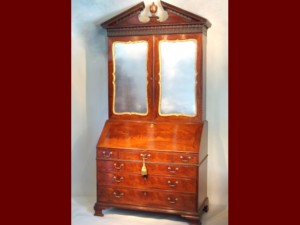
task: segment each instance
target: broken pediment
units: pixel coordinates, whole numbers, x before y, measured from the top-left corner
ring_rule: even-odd
[[[148,9],[145,11],[150,15],[148,22],[142,22],[139,17],[145,8],[144,1],[119,14],[101,24],[108,32],[108,36],[121,36],[138,34],[140,35],[153,33],[156,34],[164,33],[168,34],[175,33],[180,33],[184,30],[185,33],[202,33],[206,34],[206,30],[211,26],[210,22],[206,19],[200,16],[187,11],[177,7],[165,2],[161,1],[161,4],[164,10],[167,12],[168,16],[164,21],[160,21],[160,18],[154,13]]]

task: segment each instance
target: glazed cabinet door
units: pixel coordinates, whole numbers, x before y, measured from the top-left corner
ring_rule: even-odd
[[[180,120],[190,122],[195,122],[200,121],[202,109],[201,108],[201,95],[202,81],[201,77],[202,57],[201,47],[202,38],[201,34],[176,34],[172,35],[161,35],[155,36],[154,46],[156,59],[155,62],[155,97],[156,101],[155,106],[156,119],[161,121]]]
[[[108,58],[109,80],[109,113],[111,118],[120,119],[129,119],[148,120],[152,118],[152,109],[153,77],[152,66],[153,51],[152,36],[138,36],[136,37],[109,37],[108,41],[109,53]]]

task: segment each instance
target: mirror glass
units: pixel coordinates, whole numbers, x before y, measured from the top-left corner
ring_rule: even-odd
[[[177,115],[192,116],[196,116],[196,78],[197,74],[196,69],[197,40],[193,39],[189,39],[185,40],[178,40],[174,41],[166,40],[159,41],[160,69],[159,78],[160,76],[159,86],[160,84],[159,114],[162,116]]]
[[[113,114],[130,114],[147,115],[148,111],[147,92],[147,61],[148,45],[147,41],[139,41],[135,42],[113,42],[113,86],[114,90],[113,97]]]

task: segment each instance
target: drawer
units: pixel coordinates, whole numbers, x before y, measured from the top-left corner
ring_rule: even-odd
[[[115,172],[122,171],[129,171],[127,170],[131,168],[129,167],[128,166],[129,162],[123,162],[107,160],[103,161],[104,160],[97,160],[97,171],[103,173]],[[137,169],[136,171],[138,171]]]
[[[146,178],[141,175],[136,174],[120,173],[98,173],[97,177],[97,181],[99,186],[111,186],[126,187],[130,187],[146,189],[155,189],[168,190],[176,192],[196,193],[196,179],[180,178],[171,177],[163,176],[148,175]]]
[[[102,159],[108,160],[111,159],[117,159],[118,157],[118,150],[114,149],[106,149],[98,148],[97,151],[97,158]]]
[[[172,153],[164,152],[151,151],[135,150],[120,150],[119,156],[120,159],[129,160],[137,160],[142,161],[144,157],[145,161],[146,162],[172,162],[173,155]]]
[[[196,195],[194,194],[172,193],[159,191],[147,190],[132,189],[126,188],[98,188],[98,202],[102,202],[120,204],[126,204],[138,206],[142,206],[160,208],[164,208],[183,211],[196,211]]]
[[[147,170],[149,175],[168,175],[172,176],[173,175],[181,177],[197,177],[197,172],[198,168],[197,166],[181,165],[168,163],[164,164],[160,164],[150,163],[146,162],[146,164]],[[142,162],[134,162],[118,161],[108,160],[102,161],[104,160],[98,160],[97,163],[97,169],[99,172],[103,172],[107,173],[112,172],[116,172],[121,171],[119,172],[133,173],[140,174],[142,165]]]
[[[199,159],[199,158],[198,154],[182,153],[174,153],[173,156],[173,162],[176,163],[180,163],[193,164],[197,164]]]
[[[179,165],[170,164],[166,165],[155,165],[159,168],[156,169],[162,174],[166,174],[181,177],[189,177],[194,178],[192,177],[197,177],[198,166],[191,166]]]
[[[122,172],[131,173],[140,174],[142,165],[142,162],[130,162],[126,161],[110,160],[98,160],[97,163],[97,171],[100,172],[108,173],[111,172]],[[148,169],[148,165],[147,163],[147,167]]]
[[[156,151],[152,151],[134,150],[119,150],[119,159],[124,160],[137,160],[142,161],[144,157],[146,163],[147,162],[157,162],[164,163],[162,162],[170,163],[174,163],[197,164],[198,162],[198,154],[186,153],[176,153],[170,152],[164,151],[166,152],[160,151],[161,152]]]

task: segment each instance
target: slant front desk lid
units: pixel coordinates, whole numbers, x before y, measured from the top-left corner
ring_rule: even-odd
[[[199,148],[203,125],[200,123],[186,124],[180,123],[158,123],[130,121],[119,121],[108,120],[105,125],[102,133],[97,145],[98,148],[108,148],[131,149],[138,149],[161,150],[161,151],[166,150],[194,152],[198,152]]]

